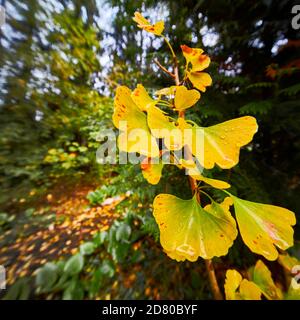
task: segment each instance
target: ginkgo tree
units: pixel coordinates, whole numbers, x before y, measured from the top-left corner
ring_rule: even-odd
[[[194,122],[185,118],[185,111],[195,105],[212,82],[210,75],[204,71],[210,64],[210,59],[201,48],[191,48],[186,45],[180,45],[185,62],[184,75],[179,75],[178,59],[168,39],[163,35],[164,27],[163,21],[152,24],[137,11],[133,19],[141,29],[164,39],[170,50],[174,63],[172,72],[157,61],[159,67],[174,79],[174,85],[157,91],[153,98],[140,83],[133,91],[124,86],[117,87],[114,104],[113,124],[119,129],[118,147],[121,151],[140,155],[142,174],[150,184],[159,184],[163,168],[168,164],[184,169],[189,178],[193,198],[184,200],[170,194],[158,194],[153,203],[153,214],[160,229],[160,241],[164,251],[170,258],[179,261],[188,260],[194,262],[200,257],[205,259],[207,270],[215,299],[222,299],[211,258],[226,255],[231,247],[239,232],[246,246],[253,252],[273,261],[278,258],[278,249],[285,250],[293,245],[293,226],[296,222],[294,213],[286,209],[276,206],[252,202],[241,199],[227,191],[230,186],[227,182],[209,178],[203,175],[203,169],[213,169],[216,165],[222,169],[230,169],[239,162],[240,148],[251,142],[258,129],[256,119],[251,116],[245,116],[208,127],[201,127]],[[203,191],[201,183],[222,190],[226,196],[222,203],[218,203],[207,193]],[[232,271],[227,274],[228,279],[234,279],[242,292],[247,286],[253,291],[253,283],[244,281]],[[201,205],[201,193],[208,197],[210,203],[204,206]],[[235,219],[232,214],[232,207],[234,207]]]

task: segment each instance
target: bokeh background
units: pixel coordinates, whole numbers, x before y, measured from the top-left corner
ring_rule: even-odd
[[[187,112],[187,117],[204,126],[211,125],[246,114],[257,117],[259,129],[252,143],[242,150],[239,165],[230,170],[213,169],[212,176],[230,181],[231,191],[244,199],[283,206],[295,212],[299,221],[300,203],[300,101],[300,32],[292,28],[292,7],[298,2],[285,0],[238,1],[217,0],[211,1],[181,0],[142,1],[116,0],[28,0],[24,1],[2,0],[2,4],[6,9],[6,23],[0,30],[0,261],[7,269],[8,290],[0,294],[10,299],[95,299],[142,299],[181,298],[211,299],[203,261],[176,263],[165,256],[160,247],[158,230],[151,213],[151,204],[156,193],[163,191],[189,198],[190,194],[186,177],[173,166],[164,170],[164,177],[158,186],[150,186],[143,178],[138,165],[98,165],[94,154],[101,143],[101,130],[112,128],[113,97],[117,85],[127,85],[132,89],[140,82],[151,92],[173,83],[153,62],[155,58],[168,67],[172,63],[168,48],[161,39],[140,30],[132,20],[135,10],[139,11],[152,21],[165,20],[165,32],[184,66],[179,44],[203,48],[213,61],[208,70],[213,79],[213,86],[208,89],[194,109]],[[258,259],[237,239],[227,257],[215,259],[216,271],[222,286],[225,270],[231,266],[244,271]],[[300,258],[300,228],[296,225],[295,247],[289,251]],[[281,281],[284,276],[279,266],[269,265],[277,281]],[[222,195],[215,191],[214,198],[221,199]]]

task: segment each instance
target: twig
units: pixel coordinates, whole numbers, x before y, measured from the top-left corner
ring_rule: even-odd
[[[205,263],[211,287],[213,295],[215,300],[223,300],[223,297],[220,290],[217,280],[214,268],[213,263],[211,259],[205,259]]]
[[[163,66],[161,65],[159,61],[155,59],[154,62],[159,68],[170,76],[174,79],[175,79],[175,74],[174,74],[169,71]]]
[[[178,61],[176,56],[173,56],[174,64],[174,70],[175,80],[176,86],[179,86],[180,84],[179,74]]]

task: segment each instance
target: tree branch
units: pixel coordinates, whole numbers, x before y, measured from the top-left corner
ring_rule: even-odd
[[[170,76],[174,79],[175,79],[175,75],[169,71],[163,66],[162,66],[158,60],[154,59],[154,62],[159,68]]]
[[[211,287],[213,295],[215,300],[223,300],[223,297],[220,290],[217,280],[213,263],[211,259],[205,259],[205,263]]]
[[[223,297],[218,284],[214,268],[213,263],[211,259],[205,259],[205,264],[212,292],[215,300],[223,300]],[[165,40],[170,48],[171,50],[172,55],[174,63],[174,78],[176,86],[180,85],[179,73],[178,62],[177,58],[172,47],[166,38],[165,39]],[[189,180],[191,189],[193,194],[197,193],[197,199],[200,205],[200,194],[198,191],[198,186],[197,181],[190,176],[189,175]],[[179,117],[183,118],[184,120],[185,115],[185,111],[179,111],[178,113]],[[188,158],[191,159],[193,158],[191,153],[188,149]],[[187,146],[184,147],[187,148]]]

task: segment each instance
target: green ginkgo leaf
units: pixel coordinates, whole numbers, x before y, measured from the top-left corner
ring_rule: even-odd
[[[226,278],[224,287],[226,300],[260,300],[261,298],[261,291],[259,287],[254,283],[245,279],[243,279],[240,273],[235,270],[227,270],[226,274]]]
[[[234,203],[235,213],[241,235],[244,242],[252,252],[262,255],[269,260],[276,260],[278,256],[278,252],[276,247],[285,250],[293,245],[293,229],[291,226],[295,225],[296,221],[294,213],[287,209],[271,205],[257,203],[243,200],[231,195]]]
[[[264,263],[260,260],[258,260],[255,266],[251,271],[251,280],[259,287],[266,298],[270,300],[278,300],[282,299],[282,293],[280,289],[276,287],[276,286],[272,278],[271,272],[270,271]]]
[[[291,283],[290,287],[289,287],[288,291],[285,296],[285,300],[300,300],[300,288],[298,283],[296,284]]]
[[[229,197],[225,199],[223,203],[219,204],[213,201],[212,203],[203,208],[199,205],[196,194],[191,200],[183,200],[172,195],[166,194],[159,194],[154,201],[154,213],[153,213],[160,230],[160,241],[162,246],[169,257],[178,261],[182,261],[186,259],[190,261],[195,261],[200,257],[205,259],[209,259],[215,256],[219,257],[227,254],[228,250],[232,245],[237,235],[236,224],[229,211],[232,201]]]

